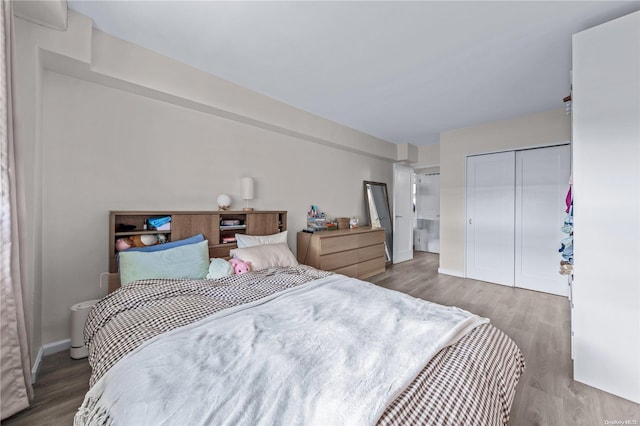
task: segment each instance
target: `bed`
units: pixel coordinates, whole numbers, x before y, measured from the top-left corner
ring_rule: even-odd
[[[513,341],[483,318],[457,308],[441,306],[359,280],[301,265],[277,261],[248,273],[213,279],[158,278],[135,280],[111,293],[94,306],[86,323],[85,334],[92,371],[89,390],[74,419],[74,425],[273,424],[327,425],[331,424],[394,425],[417,424],[507,424],[517,382],[525,368],[523,355]],[[253,250],[271,251],[269,244]]]

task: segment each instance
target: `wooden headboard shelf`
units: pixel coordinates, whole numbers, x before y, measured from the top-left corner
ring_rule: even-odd
[[[119,273],[115,272],[117,273],[109,273],[108,278],[108,292],[111,293],[119,288],[120,288],[121,284]]]
[[[229,251],[237,247],[236,243],[223,243],[224,238],[232,237],[237,233],[244,233],[250,235],[269,235],[287,230],[287,211],[110,211],[109,222],[109,293],[120,287],[117,258],[116,241],[120,238],[129,238],[137,235],[152,234],[157,235],[162,234],[170,241],[175,241],[190,237],[197,234],[202,234],[209,243],[209,254],[210,258],[219,257],[229,257]],[[170,230],[160,230],[144,229],[149,218],[171,216]],[[241,226],[226,226],[221,224],[223,220],[240,220]],[[132,225],[134,229],[122,231],[122,225]]]

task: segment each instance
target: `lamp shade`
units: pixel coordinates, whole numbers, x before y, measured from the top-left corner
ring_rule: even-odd
[[[254,179],[250,177],[243,177],[241,181],[241,189],[242,199],[247,200],[252,200],[254,197]]]

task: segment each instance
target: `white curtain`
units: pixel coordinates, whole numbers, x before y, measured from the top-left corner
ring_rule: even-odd
[[[12,91],[13,25],[12,1],[2,0],[0,11],[0,161],[1,166],[0,181],[1,192],[0,203],[0,276],[1,280],[0,297],[0,402],[0,414],[3,419],[29,406],[29,400],[34,396],[31,384],[30,364],[27,331],[23,301],[22,277],[19,250],[19,231],[23,209],[19,209],[19,195],[16,189],[15,156],[13,133]]]

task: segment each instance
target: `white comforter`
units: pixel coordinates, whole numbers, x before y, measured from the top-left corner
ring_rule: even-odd
[[[153,338],[115,364],[89,391],[76,418],[76,424],[159,425],[367,425],[374,424],[386,408],[441,348],[454,343],[476,326],[489,321],[454,307],[445,307],[340,275],[332,275],[257,301],[225,310],[192,324]]]

